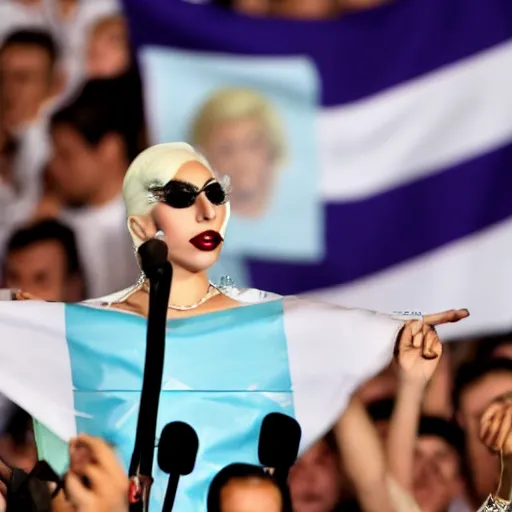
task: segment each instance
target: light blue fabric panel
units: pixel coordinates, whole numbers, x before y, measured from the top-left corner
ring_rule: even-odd
[[[172,421],[184,421],[194,427],[199,436],[200,446],[195,472],[181,480],[175,510],[182,512],[205,510],[205,500],[211,478],[224,466],[233,462],[257,463],[258,437],[262,419],[272,411],[294,416],[294,412],[286,340],[284,330],[282,301],[274,301],[168,322],[165,363],[158,418],[157,437],[165,425]],[[104,437],[115,445],[127,468],[133,448],[145,355],[146,319],[116,311],[95,309],[80,305],[66,305],[66,324],[73,379],[78,431]],[[159,471],[155,457],[154,484],[152,495],[151,511],[160,512],[168,478]]]

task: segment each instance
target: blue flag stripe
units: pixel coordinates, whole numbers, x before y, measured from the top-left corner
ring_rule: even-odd
[[[251,281],[263,289],[267,288],[283,294],[292,294],[349,282],[364,276],[384,269],[471,234],[512,216],[512,203],[509,192],[512,188],[512,145],[508,145],[483,156],[442,171],[437,174],[362,201],[326,205],[326,258],[319,264],[298,264],[290,262],[283,263],[258,260],[250,260]]]
[[[479,1],[455,0],[417,0],[397,1],[378,9],[349,16],[336,21],[316,22],[273,19],[252,19],[212,6],[194,5],[178,0],[124,0],[131,25],[132,36],[137,45],[159,45],[191,50],[248,55],[308,55],[314,62],[321,77],[322,85],[321,103],[325,106],[333,106],[358,100],[467,57],[512,38],[512,3],[508,0]]]

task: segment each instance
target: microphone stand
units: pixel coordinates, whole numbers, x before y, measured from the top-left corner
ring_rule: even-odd
[[[172,472],[169,476],[167,488],[163,505],[162,512],[171,512],[173,508],[177,492],[179,482],[181,475]]]
[[[143,268],[150,281],[149,306],[145,359],[143,381],[134,448],[129,471],[131,483],[134,488],[130,494],[130,512],[148,512],[150,492],[153,481],[152,472],[154,455],[157,419],[165,355],[165,347],[168,305],[172,276],[172,268],[169,262],[166,260],[159,265],[149,266],[147,270]],[[147,243],[155,243],[154,240]]]

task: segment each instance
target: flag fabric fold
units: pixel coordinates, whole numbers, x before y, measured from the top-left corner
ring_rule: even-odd
[[[299,111],[303,106],[293,87],[277,79],[271,67],[281,68],[300,57],[314,70],[318,85],[314,138],[299,145],[314,153],[316,176],[309,189],[317,196],[324,215],[316,230],[323,235],[314,260],[269,251],[243,255],[242,261],[226,265],[226,272],[245,284],[287,295],[314,291],[317,297],[340,304],[397,310],[410,306],[426,311],[448,309],[455,304],[470,308],[473,316],[466,322],[447,327],[449,335],[463,336],[511,328],[512,318],[507,305],[512,273],[504,255],[510,253],[512,236],[512,205],[508,192],[512,186],[512,118],[507,114],[512,108],[512,3],[508,0],[485,2],[461,0],[413,0],[389,2],[379,8],[353,13],[336,20],[320,21],[294,20],[250,17],[216,6],[173,0],[123,0],[144,76],[149,122],[157,136],[162,125],[169,134],[175,125],[188,124],[175,104],[164,99],[180,93],[179,103],[191,104],[198,84],[214,78],[219,86],[247,86],[247,70],[259,66],[262,60],[272,63],[248,85],[261,92],[275,91],[275,97],[284,97]],[[210,59],[214,64],[200,67],[186,76],[176,64],[180,57],[190,64]],[[292,220],[287,231],[302,234],[299,200]],[[150,53],[172,55],[167,66],[151,65]],[[295,149],[289,169],[298,170],[305,157]],[[491,305],[482,289],[496,297]],[[225,61],[239,65],[239,70],[224,65]],[[280,223],[268,222],[270,232]]]
[[[362,310],[351,310],[291,297],[244,305],[234,309],[169,321],[167,328],[166,352],[158,417],[157,437],[165,425],[172,421],[186,421],[198,432],[200,446],[195,471],[180,481],[176,508],[184,512],[204,509],[209,482],[222,467],[233,462],[258,463],[257,452],[259,430],[265,414],[279,412],[297,418],[303,430],[302,451],[321,437],[340,416],[354,390],[363,382],[389,363],[397,336],[403,322],[392,317]],[[36,434],[40,455],[62,471],[69,438],[82,431],[103,437],[115,446],[124,464],[128,465],[133,447],[144,366],[146,319],[133,314],[81,304],[26,302],[0,302],[0,392],[27,410],[36,420]],[[160,510],[168,478],[155,465],[151,510]]]

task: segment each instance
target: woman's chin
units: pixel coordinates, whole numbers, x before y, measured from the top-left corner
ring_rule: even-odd
[[[177,265],[187,271],[194,274],[208,271],[212,267],[217,263],[220,253],[220,247],[214,251],[196,251],[197,253],[185,260],[177,261],[179,260],[171,261],[171,264]]]

